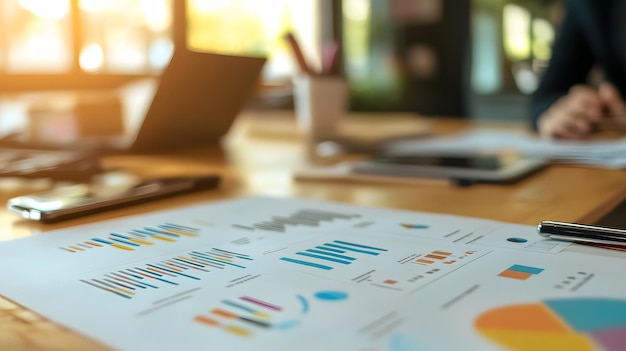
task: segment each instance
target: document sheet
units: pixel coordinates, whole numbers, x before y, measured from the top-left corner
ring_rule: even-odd
[[[514,151],[525,155],[544,158],[559,162],[583,165],[594,167],[614,169],[621,169],[626,168],[626,138],[611,140],[594,140],[580,141],[546,140],[531,134],[508,131],[477,128],[469,131],[450,136],[398,141],[390,142],[385,151],[393,155],[417,155],[424,154],[428,155],[439,154],[490,153],[501,151]]]
[[[0,293],[50,319],[117,350],[375,350],[411,351],[424,350],[622,350],[626,342],[626,285],[624,281],[625,253],[578,246],[540,238],[535,227],[464,217],[354,206],[313,200],[260,197],[245,197],[79,226],[0,243]]]

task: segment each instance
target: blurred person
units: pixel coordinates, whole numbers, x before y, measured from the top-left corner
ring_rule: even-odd
[[[554,45],[552,58],[539,86],[532,98],[531,110],[532,116],[532,125],[543,138],[583,139],[593,133],[598,123],[607,118],[626,118],[626,104],[624,100],[626,93],[626,0],[564,0],[565,10],[563,21]],[[604,81],[596,88],[588,84],[589,73],[596,65],[603,70]]]

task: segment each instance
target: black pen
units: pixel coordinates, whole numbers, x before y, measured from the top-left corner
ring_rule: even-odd
[[[626,246],[626,230],[615,228],[572,223],[552,221],[542,221],[537,227],[538,233],[542,236],[548,238],[573,242],[592,243],[615,245],[621,245]]]

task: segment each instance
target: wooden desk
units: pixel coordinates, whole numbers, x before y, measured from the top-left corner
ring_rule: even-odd
[[[552,166],[514,185],[476,185],[464,188],[445,186],[368,183],[293,181],[290,172],[306,163],[301,135],[296,131],[293,118],[288,115],[255,116],[243,114],[234,127],[224,152],[217,148],[201,148],[157,156],[138,155],[109,157],[104,164],[112,169],[121,168],[139,175],[168,175],[217,173],[223,175],[223,182],[218,190],[198,193],[150,203],[47,226],[28,222],[0,210],[0,241],[35,235],[44,235],[47,231],[80,224],[199,203],[249,195],[263,195],[283,197],[298,197],[326,200],[358,205],[452,214],[534,225],[545,219],[581,222],[595,222],[626,198],[626,172],[568,166]],[[16,317],[2,317],[2,311],[20,309],[13,304],[0,298],[0,350],[90,350],[107,349],[59,327],[22,308]],[[428,128],[438,133],[456,131],[468,125],[466,120],[421,120],[405,116],[395,116],[404,121],[416,132]],[[3,182],[0,201],[47,185],[30,182],[19,185]],[[371,121],[357,125],[377,124]]]

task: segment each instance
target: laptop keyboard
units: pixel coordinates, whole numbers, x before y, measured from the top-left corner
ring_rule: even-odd
[[[83,351],[88,350],[90,351],[109,350],[109,349],[97,343],[52,322],[27,309],[12,302],[4,297],[0,296],[0,350],[15,351],[27,350],[30,351]]]

